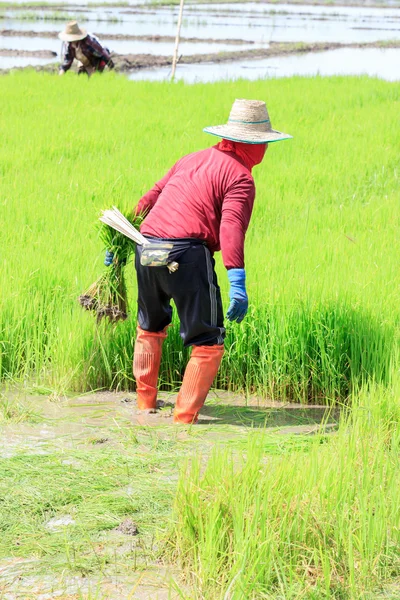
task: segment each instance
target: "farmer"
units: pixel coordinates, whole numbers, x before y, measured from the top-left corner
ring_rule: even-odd
[[[59,69],[59,75],[64,75],[64,73],[70,69],[75,58],[81,63],[77,74],[85,73],[90,77],[95,71],[102,72],[107,65],[110,69],[115,66],[111,58],[109,50],[101,45],[100,41],[94,36],[87,33],[85,29],[79,27],[77,21],[72,21],[67,24],[64,31],[57,36],[64,42],[67,42],[64,49],[63,62]]]
[[[235,100],[227,124],[204,128],[206,132],[223,139],[210,148],[184,156],[171,169],[138,203],[135,212],[147,214],[141,226],[141,231],[153,244],[137,247],[136,264],[138,287],[138,324],[134,355],[133,370],[137,385],[137,401],[139,409],[156,412],[157,384],[162,348],[172,316],[170,301],[174,300],[180,321],[180,333],[185,346],[192,346],[192,351],[177,399],[174,414],[174,422],[195,423],[219,368],[223,354],[225,334],[221,296],[214,267],[214,252],[221,250],[230,285],[230,304],[226,316],[229,321],[241,322],[246,315],[248,304],[245,282],[244,249],[245,234],[250,220],[255,196],[255,185],[251,172],[253,167],[262,161],[269,143],[287,139],[291,136],[272,129],[265,102],[253,100]],[[171,274],[165,265],[174,261],[179,262],[179,268]],[[113,255],[107,252],[105,264],[111,264]]]

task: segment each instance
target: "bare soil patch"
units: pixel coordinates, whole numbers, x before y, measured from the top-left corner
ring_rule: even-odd
[[[139,534],[139,530],[137,525],[130,519],[128,518],[123,521],[115,530],[126,535],[135,536]]]

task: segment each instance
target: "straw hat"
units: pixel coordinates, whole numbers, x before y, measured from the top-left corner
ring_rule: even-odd
[[[64,31],[59,33],[58,36],[61,40],[68,42],[78,41],[84,39],[87,35],[87,31],[84,29],[79,27],[77,21],[70,21],[66,26]]]
[[[256,100],[236,99],[233,105],[228,119],[228,123],[222,125],[206,127],[202,131],[225,139],[252,144],[261,144],[274,142],[292,138],[291,135],[277,131],[272,128],[265,102]]]

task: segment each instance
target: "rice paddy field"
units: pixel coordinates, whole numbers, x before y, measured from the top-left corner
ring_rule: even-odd
[[[215,600],[300,600],[400,598],[399,313],[400,85],[369,78],[304,78],[197,85],[131,82],[112,73],[84,80],[71,74],[62,78],[30,71],[1,77],[0,98],[0,248],[0,410],[0,598],[175,598]],[[131,317],[114,325],[98,324],[76,299],[103,271],[104,252],[97,226],[100,211],[113,205],[127,212],[181,155],[212,145],[216,140],[202,132],[203,126],[225,122],[235,97],[266,99],[273,127],[291,133],[295,139],[270,146],[263,163],[254,170],[257,189],[255,208],[246,240],[246,265],[250,310],[242,325],[228,324],[225,358],[214,387],[228,391],[228,403],[211,400],[220,421],[179,430],[161,421],[157,425],[130,421],[134,384],[131,368],[135,330],[135,281],[133,264],[126,265]],[[303,409],[313,404],[329,408],[312,431],[283,431],[263,406],[275,401]],[[163,355],[161,386],[167,400],[178,388],[187,359],[175,319]],[[217,256],[218,277],[227,308],[227,276]],[[115,529],[132,517],[138,527],[138,535]],[[98,391],[110,391],[114,409],[106,410]],[[249,402],[232,408],[235,393]],[[334,407],[341,412],[329,429]]]

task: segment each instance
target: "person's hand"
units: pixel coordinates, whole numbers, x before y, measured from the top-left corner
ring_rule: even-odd
[[[245,270],[241,268],[228,269],[228,277],[230,284],[230,293],[229,291],[230,304],[226,316],[229,321],[235,321],[239,324],[244,318],[248,309],[248,298],[245,286]]]
[[[108,267],[109,266],[112,264],[114,257],[114,253],[108,250],[107,249],[105,256],[104,264]]]

